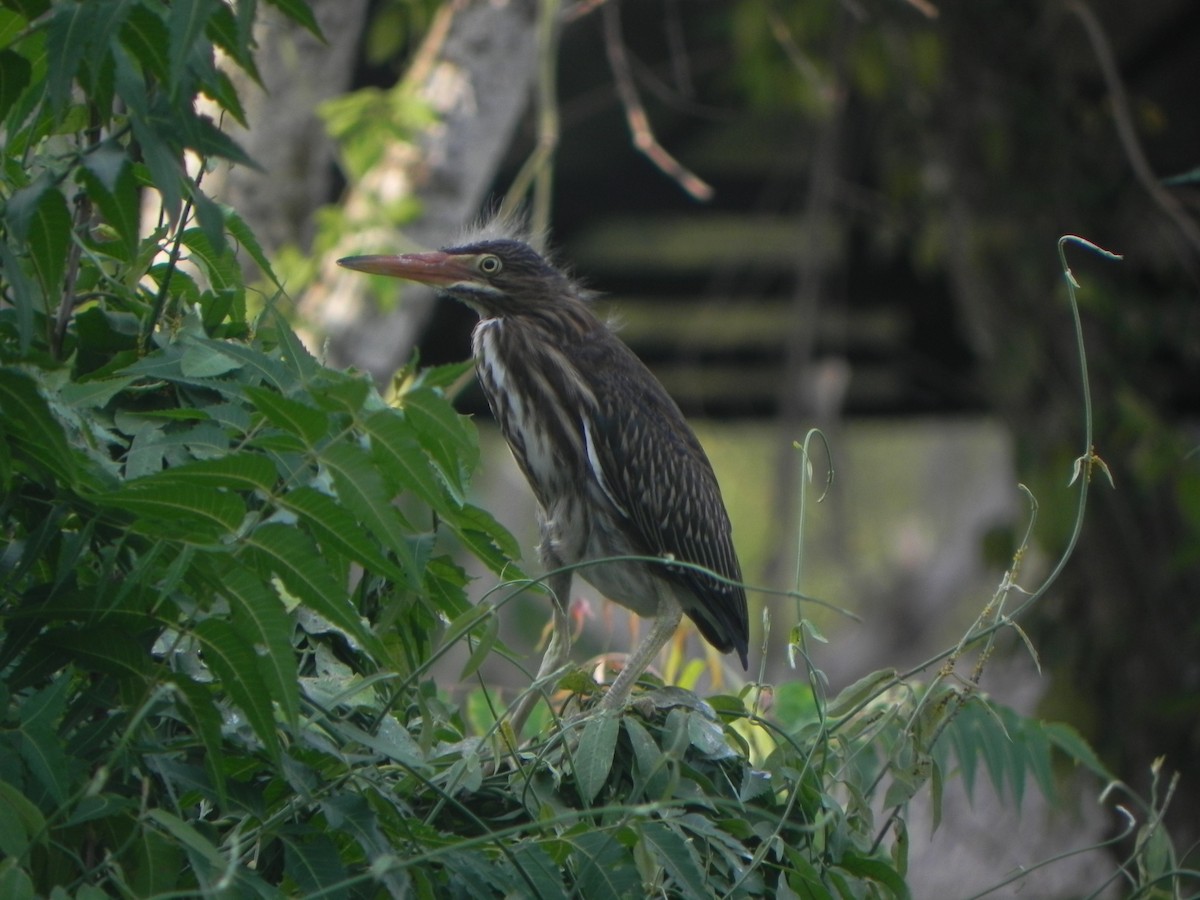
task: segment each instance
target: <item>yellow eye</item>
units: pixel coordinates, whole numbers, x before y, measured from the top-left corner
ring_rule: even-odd
[[[480,257],[477,263],[478,270],[483,274],[488,275],[495,275],[504,267],[499,257],[489,254]]]

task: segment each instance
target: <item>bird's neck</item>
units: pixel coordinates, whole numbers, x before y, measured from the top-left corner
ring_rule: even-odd
[[[481,319],[473,334],[473,347],[478,377],[498,425],[544,510],[554,508],[557,498],[570,495],[570,486],[585,475],[565,465],[564,461],[585,459],[580,416],[588,417],[597,407],[597,397],[575,366],[580,347],[597,328],[607,332],[604,325],[585,309],[586,315],[564,326],[560,318],[552,323],[524,315]]]

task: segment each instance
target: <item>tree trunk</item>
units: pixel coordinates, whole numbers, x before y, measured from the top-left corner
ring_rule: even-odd
[[[421,217],[404,231],[411,242],[430,247],[450,238],[476,216],[530,98],[538,63],[536,0],[474,0],[448,4],[439,11],[422,47],[398,89],[411,91],[430,105],[437,119],[408,142],[398,142],[361,182],[351,186],[342,204],[350,227],[336,250],[321,261],[317,282],[299,299],[299,312],[327,339],[326,356],[333,365],[354,365],[383,381],[406,360],[432,306],[432,294],[409,290],[401,307],[384,312],[370,302],[368,278],[336,268],[337,257],[364,252],[395,252],[407,243],[393,226],[368,225],[371,210],[407,197],[420,203]]]

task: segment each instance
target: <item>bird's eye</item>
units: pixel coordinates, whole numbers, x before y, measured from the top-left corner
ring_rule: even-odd
[[[495,275],[502,269],[503,265],[498,256],[488,254],[483,256],[478,260],[477,265],[480,272],[486,275]]]

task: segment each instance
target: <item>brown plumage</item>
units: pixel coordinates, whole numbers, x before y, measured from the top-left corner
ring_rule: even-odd
[[[605,708],[622,708],[638,678],[687,613],[710,643],[723,652],[736,651],[744,668],[747,664],[748,626],[746,600],[727,515],[713,470],[695,435],[664,388],[625,344],[589,310],[584,290],[522,241],[494,238],[423,254],[355,257],[338,261],[348,268],[423,282],[473,308],[481,317],[472,338],[479,379],[501,430],[541,506],[541,560],[550,569],[617,556],[648,556],[702,566],[720,579],[686,566],[617,560],[583,567],[579,573],[606,596],[654,622],[601,703]],[[539,680],[558,670],[570,650],[566,614],[571,575],[569,571],[547,579],[556,601],[554,634],[539,673]],[[518,727],[532,706],[530,702],[513,715]]]

